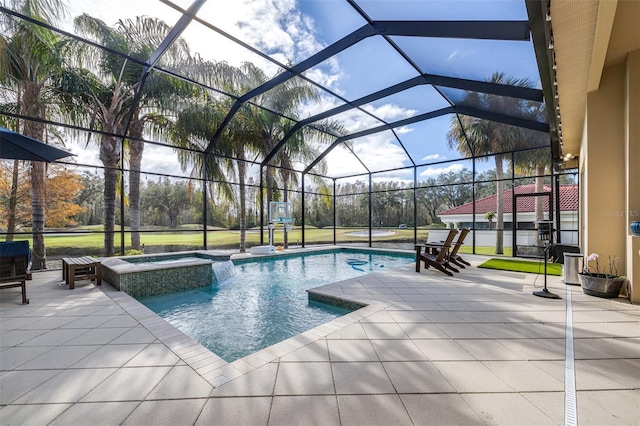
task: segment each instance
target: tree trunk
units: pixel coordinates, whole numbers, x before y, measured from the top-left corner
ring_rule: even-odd
[[[44,240],[44,232],[46,201],[46,186],[45,188],[46,167],[45,163],[33,161],[32,164],[31,174],[32,194],[32,226],[33,240],[32,269],[37,270],[47,269],[46,260],[46,250]]]
[[[144,143],[138,140],[129,140],[129,164],[130,168],[129,175],[129,215],[131,234],[131,239],[132,249],[139,250],[141,246],[140,235],[140,186],[141,164],[144,148]],[[138,139],[142,139],[143,124],[137,120],[132,122],[130,130],[132,138]]]
[[[504,252],[503,244],[504,236],[504,205],[503,196],[504,188],[503,175],[504,177],[503,168],[503,159],[501,155],[495,155],[496,171],[496,197],[497,203],[496,210],[497,208],[496,219],[496,254],[503,254]]]
[[[274,171],[272,167],[267,166],[265,172],[265,177],[267,189],[267,210],[269,213],[270,206],[270,202],[273,201],[274,183]]]
[[[33,242],[32,269],[46,269],[46,254],[43,231],[44,232],[46,209],[46,197],[45,178],[46,168],[44,163],[40,162],[32,162],[31,174],[32,196],[32,232]],[[40,102],[41,84],[33,82],[25,83],[22,108],[26,116],[36,118],[44,118],[44,108]],[[44,123],[33,121],[25,120],[24,125],[24,134],[41,141],[43,140],[44,132]]]
[[[244,154],[241,149],[238,155],[238,160],[237,162],[238,168],[239,185],[240,209],[239,223],[240,229],[240,242],[239,251],[242,253],[246,252],[246,186],[245,181],[246,169],[246,165],[244,161]]]
[[[284,202],[288,202],[288,191],[289,173],[285,171],[283,175],[284,187],[283,196],[283,200]],[[288,248],[288,238],[287,225],[285,222],[284,227],[283,248],[286,249]]]
[[[19,169],[19,161],[15,159],[13,165],[11,190],[10,194],[9,205],[8,219],[6,241],[14,241],[14,234],[16,230],[16,218],[17,196],[18,183]]]
[[[114,256],[114,242],[115,222],[117,185],[118,179],[118,170],[120,158],[120,152],[121,146],[118,140],[114,137],[107,135],[103,135],[101,140],[100,151],[100,159],[105,167],[104,174],[104,201],[105,219],[104,228],[105,232],[104,239],[104,250],[105,256]]]
[[[536,165],[535,192],[540,193],[544,191],[544,181],[545,163]],[[536,226],[539,221],[544,220],[544,205],[545,197],[537,196],[535,199],[535,222]],[[539,237],[538,233],[536,233],[536,246],[540,246],[543,245]]]

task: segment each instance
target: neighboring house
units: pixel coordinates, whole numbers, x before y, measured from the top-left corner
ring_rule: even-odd
[[[562,244],[578,244],[578,185],[560,185],[560,228],[562,232]],[[517,213],[516,215],[519,245],[521,236],[528,235],[527,241],[535,237],[535,196],[518,197],[519,194],[531,194],[535,192],[535,184],[529,184],[516,187]],[[473,228],[473,203],[469,203],[438,213],[439,218],[450,228]],[[497,212],[496,194],[488,197],[476,200],[476,220],[475,227],[476,231],[489,230],[489,221],[485,218],[485,214],[490,211]],[[504,223],[505,235],[505,246],[511,246],[511,233],[513,217],[512,189],[503,192],[504,208]],[[544,195],[544,218],[548,219],[549,206],[548,197]],[[544,185],[544,192],[549,192],[551,189],[550,185]],[[555,220],[555,214],[551,213],[551,220]],[[497,225],[494,218],[493,227]],[[554,228],[558,228],[557,223]]]

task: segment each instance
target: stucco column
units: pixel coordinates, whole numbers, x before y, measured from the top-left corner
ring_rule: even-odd
[[[626,187],[627,221],[626,252],[626,274],[630,282],[632,303],[640,305],[640,236],[632,236],[629,226],[631,221],[640,221],[640,95],[640,50],[635,50],[628,55],[626,63],[625,90],[625,161]]]
[[[625,162],[625,81],[626,69],[625,64],[621,63],[603,69],[599,89],[587,95],[586,130],[581,154],[583,162],[581,170],[583,229],[583,254],[588,255],[595,252],[600,255],[600,272],[608,272],[608,256],[626,261],[626,240],[628,224],[627,216]],[[625,264],[618,273],[624,274]]]

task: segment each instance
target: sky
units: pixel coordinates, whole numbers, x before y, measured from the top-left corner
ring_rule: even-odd
[[[266,53],[270,57],[283,64],[296,64],[364,25],[365,21],[343,0],[208,0],[199,11],[198,16],[223,31]],[[531,46],[524,42],[497,42],[392,37],[393,41],[410,55],[424,72],[466,78],[484,80],[497,70],[531,80],[539,88],[539,81]],[[370,37],[306,71],[304,75],[350,101],[416,76],[417,72],[381,37]],[[409,152],[415,163],[438,162],[460,158],[457,152],[448,148],[446,138],[452,116],[444,116],[388,131],[353,140],[352,147],[371,171],[387,170],[412,165],[404,148]],[[497,19],[526,20],[524,0],[473,1],[451,0],[361,0],[357,2],[374,20],[449,19]],[[65,0],[69,10],[67,21],[60,26],[73,33],[72,17],[86,12],[112,26],[118,20],[144,15],[156,17],[173,26],[181,16],[175,9],[157,0]],[[198,22],[192,21],[181,36],[187,41],[192,51],[209,60],[222,61],[235,65],[251,60],[269,75],[273,75],[280,69],[277,65],[232,42]],[[365,110],[388,123],[449,106],[436,89],[430,86],[419,86],[363,106]],[[364,172],[364,167],[345,149],[339,146],[327,156],[330,176],[340,176]],[[177,162],[173,150],[147,146],[142,166],[150,170],[176,169]],[[358,110],[353,110],[336,117],[349,133],[380,126],[381,122]],[[300,111],[300,117],[307,117],[340,105],[344,101],[321,91],[321,100],[317,104],[307,105]],[[444,172],[470,168],[470,161],[449,164],[436,164],[419,169],[419,177],[432,177]],[[100,165],[94,145],[72,147],[79,163]],[[409,169],[385,173],[385,179],[413,180],[413,171]],[[188,9],[192,0],[173,0],[175,5]]]

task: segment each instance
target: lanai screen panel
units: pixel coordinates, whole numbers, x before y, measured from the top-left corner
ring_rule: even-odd
[[[464,154],[449,146],[448,141],[448,134],[452,121],[457,119],[455,114],[446,114],[431,119],[410,124],[399,129],[397,133],[404,147],[407,149],[416,165],[437,163],[454,160],[465,156]]]
[[[238,39],[263,52],[274,60],[284,65],[297,63],[314,54],[365,24],[364,19],[345,1],[260,2],[256,1],[243,1],[223,2],[210,0],[204,3],[196,16],[234,38]],[[181,0],[186,9],[193,1]]]
[[[546,122],[544,107],[543,103],[532,99],[520,98],[512,96],[503,96],[495,94],[485,93],[479,93],[465,90],[441,87],[436,88],[448,98],[454,105],[472,108],[492,113],[507,115],[532,121],[536,121],[542,123]],[[502,75],[495,75],[495,80],[500,81],[504,84],[510,81],[514,85],[525,87],[530,86],[532,82],[525,80],[511,80],[508,76]]]
[[[96,112],[99,108],[79,105],[79,96],[69,103],[80,117],[70,118],[58,111],[45,117],[48,139],[57,130],[77,157],[64,160],[86,177],[99,180],[107,168],[119,171],[116,215],[123,217],[121,235],[127,239],[126,219],[133,217],[127,191],[136,185],[133,149],[140,143],[145,147],[140,169],[143,192],[156,185],[167,185],[167,190],[194,189],[187,206],[177,220],[153,214],[153,197],[142,200],[142,226],[162,224],[181,236],[177,245],[193,248],[217,240],[214,232],[199,233],[201,225],[225,229],[238,226],[240,181],[250,183],[246,229],[256,225],[259,218],[260,166],[271,165],[278,179],[274,186],[302,209],[300,184],[305,180],[306,208],[324,203],[316,175],[327,176],[325,184],[358,182],[357,201],[345,195],[337,202],[338,214],[352,213],[355,201],[364,213],[351,222],[339,216],[338,225],[370,227],[368,208],[372,189],[374,203],[394,205],[393,216],[371,219],[389,226],[409,225],[413,209],[417,209],[416,226],[430,224],[443,209],[467,203],[476,178],[477,197],[496,190],[496,175],[502,176],[505,187],[515,178],[519,183],[532,182],[539,173],[549,173],[549,164],[537,163],[551,154],[539,70],[549,68],[544,84],[553,84],[552,68],[543,59],[539,69],[528,30],[526,1],[290,0],[254,1],[151,0],[95,2],[91,0],[63,0],[70,12],[40,29],[61,28],[56,37],[81,45],[70,57],[51,46],[51,58],[62,57],[66,76],[58,81],[54,71],[47,83],[73,83],[107,102],[110,89],[116,88],[117,125],[112,126]],[[74,26],[73,18],[87,12],[104,31],[92,33]],[[334,220],[329,206],[314,210],[315,226],[325,226]],[[100,160],[99,151],[104,137],[116,148],[110,165]],[[26,121],[22,111],[2,109],[0,119]],[[491,145],[474,137],[478,127],[492,127]],[[508,85],[526,81],[535,93],[526,96]],[[24,19],[6,11],[20,2],[3,2],[2,13],[12,19]],[[475,104],[472,97],[493,95],[495,104]],[[506,87],[487,86],[484,82],[505,75]],[[508,19],[515,25],[502,41],[499,30]],[[450,130],[461,127],[460,140],[452,140]],[[499,132],[518,136],[502,144]],[[230,188],[232,199],[224,199],[219,190]],[[410,205],[417,184],[418,205]],[[287,168],[298,180],[286,179]],[[81,67],[89,73],[71,75]],[[400,189],[386,185],[390,183],[406,185]],[[188,231],[173,227],[189,224]],[[96,219],[106,217],[96,209]]]
[[[540,89],[540,84],[537,65],[531,42],[523,41],[483,40],[427,38],[410,37],[392,37],[393,41],[414,60],[423,71],[432,74],[482,81],[490,81],[493,74],[498,72],[521,79],[529,79]]]
[[[311,172],[335,178],[346,177],[355,175],[366,175],[369,171],[362,161],[354,153],[349,143],[343,143],[337,145],[334,149],[329,152],[324,159],[324,164],[320,163],[311,169]],[[363,176],[359,179],[367,179],[366,176]]]
[[[310,69],[305,75],[310,77],[319,71],[331,67],[338,67],[338,78],[331,87],[348,100],[352,101],[369,94],[417,76],[418,72],[402,58],[400,54],[381,36],[375,36],[366,38],[345,50],[338,53],[317,66]]]
[[[487,0],[483,1],[465,0],[358,0],[357,4],[373,19],[380,20],[517,20],[528,19],[524,3],[518,0]]]
[[[373,172],[387,171],[388,170],[409,167],[412,165],[408,154],[400,144],[392,131],[388,130],[351,140],[350,143],[356,155],[366,164],[368,169]]]
[[[284,68],[257,51],[253,50],[248,46],[239,44],[235,41],[230,39],[204,23],[195,20],[190,22],[181,35],[181,39],[188,43],[194,57],[187,63],[181,63],[175,64],[168,69],[174,72],[186,76],[204,85],[232,94],[241,95],[258,86],[275,75],[284,71]]]
[[[121,53],[129,54],[140,59],[148,59],[137,55],[145,48],[151,49],[150,53],[160,46],[165,37],[182,16],[182,13],[169,6],[158,1],[148,2],[134,2],[127,0],[115,0],[107,2],[89,2],[81,0],[67,0],[62,2],[65,7],[64,16],[56,24],[57,28],[75,34]],[[108,37],[109,33],[116,37]],[[147,30],[153,28],[153,33]],[[101,31],[92,31],[93,28]]]
[[[540,147],[549,146],[549,135],[545,132],[523,128],[515,125],[459,114],[460,124],[452,130],[456,139],[456,146],[468,153],[469,156],[480,157],[497,154],[510,155],[510,152]],[[465,134],[463,138],[459,138],[461,134]],[[483,157],[479,161],[485,161]]]
[[[115,66],[129,56],[131,91],[144,65],[151,67],[143,88],[151,87],[160,74],[182,76],[196,90],[208,90],[212,100],[224,99],[216,117],[210,120],[215,134],[209,138],[202,137],[191,144],[213,153],[228,130],[246,128],[238,114],[246,107],[263,106],[265,115],[280,115],[291,130],[297,121],[304,120],[413,78],[453,77],[468,82],[488,81],[497,72],[517,80],[527,80],[535,90],[541,87],[532,42],[523,34],[520,40],[498,40],[415,36],[374,34],[386,31],[384,21],[437,21],[441,24],[451,23],[451,34],[460,34],[461,25],[453,21],[527,21],[527,13],[524,1],[404,1],[390,0],[269,2],[241,1],[227,4],[213,1],[195,2],[186,0],[125,2],[118,0],[107,5],[68,0],[69,14],[53,25],[108,47],[102,53],[98,47],[85,46],[86,51],[92,53],[78,59],[78,64],[85,63],[97,72],[101,65]],[[393,126],[396,121],[445,108],[462,108],[471,106],[468,95],[473,89],[460,87],[461,81],[430,82],[355,105],[352,110],[321,117],[341,124],[328,139],[372,129],[385,132],[383,124],[389,124],[396,129],[391,144],[409,153],[410,160],[401,162],[406,167],[433,160],[436,154],[445,157],[444,153],[430,153],[421,144],[413,142],[414,136],[427,130],[431,122],[443,122],[441,117],[425,117],[425,121]],[[292,110],[277,97],[283,88],[308,84],[319,98],[304,100]],[[122,38],[105,38],[73,27],[73,18],[86,12]],[[511,111],[498,105],[482,111],[524,118],[534,115],[533,120],[545,124],[546,118],[541,114],[544,104],[528,99],[530,111]],[[374,157],[382,155],[375,145],[372,153],[357,152],[358,142],[352,142],[351,149],[367,158],[353,157],[357,168],[366,172],[379,170]],[[157,24],[157,31],[143,39],[137,30],[145,18]],[[349,36],[368,24],[373,33],[349,45]],[[444,146],[442,129],[418,138]],[[274,150],[284,149],[290,142],[277,146],[286,133],[273,134]],[[181,103],[187,111],[200,106],[185,95]],[[310,143],[322,156],[321,148],[336,149],[331,143]],[[264,149],[254,158],[259,162],[276,153]],[[232,109],[237,97],[248,94],[240,110]],[[435,23],[421,23],[411,31],[429,30]],[[298,170],[314,163],[306,159],[293,167]],[[493,153],[514,148],[504,146],[487,152]],[[194,11],[192,16],[182,15],[187,8]],[[164,138],[156,136],[153,141],[164,143]],[[144,97],[132,102],[137,108]],[[276,82],[272,78],[284,75],[288,76]],[[516,144],[518,150],[526,146],[525,142]],[[131,130],[126,125],[115,132]],[[228,127],[216,134],[217,126]],[[261,87],[254,95],[250,90]],[[245,65],[249,60],[254,68]],[[321,55],[317,61],[312,55]],[[458,117],[467,117],[459,111]]]
[[[441,186],[455,184],[468,183],[472,182],[473,159],[463,159],[462,160],[448,161],[436,163],[430,165],[422,166],[417,168],[417,186]]]
[[[451,105],[433,86],[425,84],[420,84],[409,88],[372,101],[365,104],[363,108],[381,117],[387,117],[387,121],[395,121],[448,107]]]
[[[551,154],[550,147],[544,147],[535,149],[517,152],[513,155],[515,167],[515,178],[525,178],[537,176],[541,177],[550,172],[551,162]]]

